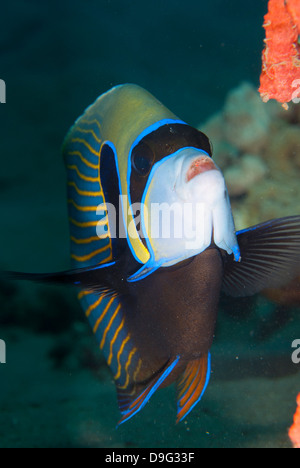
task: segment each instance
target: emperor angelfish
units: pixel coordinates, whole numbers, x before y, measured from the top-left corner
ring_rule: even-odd
[[[277,219],[239,232],[235,230],[228,193],[222,173],[212,159],[211,145],[206,135],[182,121],[145,90],[136,85],[126,84],[112,89],[98,98],[75,123],[66,138],[63,151],[67,170],[69,215],[73,269],[62,273],[38,275],[11,273],[13,278],[48,282],[73,284],[80,288],[79,299],[115,380],[122,424],[142,409],[156,390],[175,382],[177,389],[177,421],[181,421],[201,399],[210,378],[210,352],[216,324],[218,304],[221,291],[233,297],[252,295],[267,287],[275,287],[286,283],[299,273],[300,247],[300,216]]]

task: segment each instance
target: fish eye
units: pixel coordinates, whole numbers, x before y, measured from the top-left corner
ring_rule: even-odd
[[[135,147],[132,153],[132,166],[137,173],[141,176],[144,177],[148,175],[149,174],[153,164],[154,159],[154,155],[151,149],[147,145],[142,143],[143,144],[139,144],[136,148]]]

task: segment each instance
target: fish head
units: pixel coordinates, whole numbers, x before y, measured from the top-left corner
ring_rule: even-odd
[[[151,261],[160,266],[170,266],[201,253],[213,244],[239,259],[239,251],[229,197],[224,178],[222,173],[209,154],[202,150],[190,147],[186,147],[179,150],[154,164],[148,178],[142,201],[142,227],[151,257]]]

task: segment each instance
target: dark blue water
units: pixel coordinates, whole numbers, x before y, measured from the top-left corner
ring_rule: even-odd
[[[69,248],[64,166],[61,155],[61,144],[66,133],[75,120],[96,97],[117,84],[133,82],[146,88],[182,119],[196,126],[222,109],[228,92],[245,80],[258,88],[263,44],[263,16],[267,10],[267,1],[213,0],[209,2],[198,1],[84,0],[16,0],[1,7],[0,32],[0,78],[6,82],[6,104],[0,104],[0,210],[0,269],[31,271],[61,270],[69,267]],[[279,314],[276,305],[261,296],[245,301],[222,301],[213,354],[213,372],[211,382],[203,400],[184,423],[175,426],[175,393],[173,388],[162,390],[140,414],[116,431],[115,426],[119,417],[113,381],[83,317],[74,292],[68,289],[14,284],[0,282],[0,338],[6,342],[7,363],[0,366],[0,447],[54,447],[59,446],[88,447],[290,447],[287,434],[295,407],[295,398],[300,389],[299,366],[291,362],[292,341],[300,337],[299,310],[296,306],[286,308]]]

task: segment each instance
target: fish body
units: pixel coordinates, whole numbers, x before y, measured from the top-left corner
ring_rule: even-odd
[[[193,261],[181,268],[175,268],[171,271],[162,269],[133,286],[135,290],[129,293],[136,298],[136,311],[130,318],[133,328],[137,327],[138,331],[135,340],[145,347],[145,343],[151,336],[155,338],[148,343],[150,349],[148,355],[164,356],[165,360],[170,356],[180,355],[182,361],[187,361],[198,358],[204,353],[208,352],[211,346],[217,317],[218,297],[221,291],[223,267],[221,256],[217,249],[207,249],[203,254],[196,256]],[[183,274],[187,279],[189,283],[188,289],[183,279]],[[163,294],[157,294],[158,291],[167,291]]]
[[[226,186],[222,173],[212,159],[211,145],[206,135],[183,122],[146,91],[135,85],[123,85],[114,88],[100,97],[76,122],[66,137],[63,150],[67,171],[72,270],[58,274],[30,275],[13,273],[12,278],[73,284],[80,288],[79,299],[115,380],[122,423],[140,411],[157,389],[175,382],[177,387],[177,421],[183,420],[202,397],[210,376],[210,351],[215,330],[219,298],[222,291],[234,297],[252,295],[267,287],[278,287],[299,274],[300,246],[300,216],[271,221],[236,233]]]

